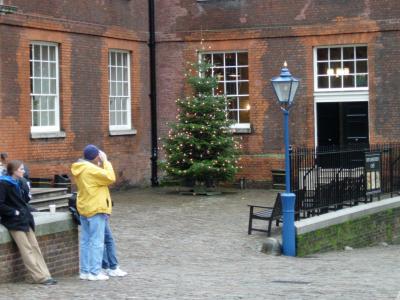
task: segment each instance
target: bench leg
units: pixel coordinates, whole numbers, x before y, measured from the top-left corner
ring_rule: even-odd
[[[252,221],[253,207],[250,208],[249,219],[248,234],[249,235],[251,235],[252,231]]]
[[[268,237],[272,236],[271,235],[271,232],[272,218],[269,220],[268,231]]]

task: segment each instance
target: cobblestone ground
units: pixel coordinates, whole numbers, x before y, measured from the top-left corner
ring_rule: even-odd
[[[307,258],[274,257],[265,255],[259,251],[264,238],[262,232],[247,236],[248,203],[271,204],[275,196],[275,192],[260,190],[248,190],[211,197],[184,196],[162,189],[142,189],[114,193],[115,204],[112,223],[122,268],[130,273],[127,277],[120,279],[113,278],[106,282],[96,282],[80,281],[78,276],[60,278],[57,286],[48,287],[22,283],[0,285],[0,299],[218,299],[396,299],[400,289],[400,246],[376,247],[317,255]]]

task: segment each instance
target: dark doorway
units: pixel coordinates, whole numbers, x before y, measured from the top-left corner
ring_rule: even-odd
[[[343,147],[352,146],[359,146],[369,144],[368,123],[368,102],[337,102],[333,103],[317,103],[317,120],[318,142],[318,147],[333,146]]]

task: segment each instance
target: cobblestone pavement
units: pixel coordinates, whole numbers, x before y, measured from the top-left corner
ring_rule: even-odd
[[[0,285],[0,299],[186,299],[369,299],[396,299],[400,289],[400,246],[382,246],[316,255],[308,258],[274,257],[259,252],[264,236],[261,232],[247,236],[248,203],[264,204],[273,202],[275,195],[273,191],[255,190],[238,191],[214,197],[184,196],[162,189],[136,189],[113,194],[115,203],[112,223],[122,268],[130,273],[127,277],[120,279],[113,278],[106,282],[79,281],[78,276],[59,278],[59,285],[47,287],[22,283]]]

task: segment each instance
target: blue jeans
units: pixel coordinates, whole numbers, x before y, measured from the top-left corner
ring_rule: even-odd
[[[105,269],[110,269],[114,270],[117,268],[118,264],[118,260],[117,260],[115,243],[113,238],[109,223],[109,218],[107,218],[105,228],[104,247],[104,251],[102,264],[102,268]]]
[[[80,273],[90,273],[96,275],[100,273],[102,264],[102,260],[104,248],[104,238],[106,219],[106,214],[97,214],[93,216],[88,218],[80,215],[81,224],[80,247]]]

